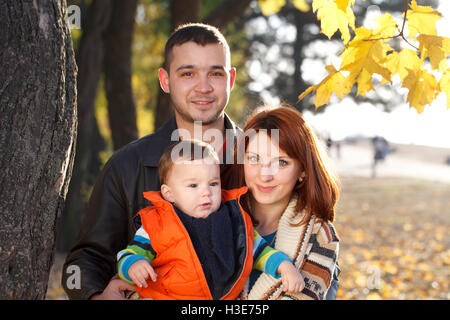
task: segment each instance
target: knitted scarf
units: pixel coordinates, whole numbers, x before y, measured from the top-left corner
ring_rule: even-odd
[[[276,236],[275,248],[285,253],[292,259],[304,278],[305,284],[303,291],[297,294],[291,293],[283,293],[281,279],[276,279],[266,273],[262,273],[256,281],[250,292],[248,292],[248,281],[240,296],[241,299],[255,300],[284,300],[289,299],[299,300],[324,299],[329,288],[336,263],[339,249],[339,239],[333,225],[320,219],[313,215],[304,223],[298,226],[292,226],[299,223],[304,217],[306,213],[302,211],[299,215],[295,213],[295,208],[297,201],[297,196],[294,194],[280,219]]]

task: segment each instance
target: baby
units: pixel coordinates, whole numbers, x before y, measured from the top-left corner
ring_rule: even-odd
[[[243,288],[252,268],[265,272],[277,278],[281,277],[284,291],[299,292],[304,288],[303,278],[287,256],[282,252],[272,249],[253,229],[250,217],[242,208],[239,202],[240,196],[248,191],[246,187],[232,190],[221,190],[220,171],[217,155],[209,144],[193,140],[186,140],[177,143],[169,147],[160,159],[158,168],[161,185],[161,191],[144,192],[144,197],[154,204],[139,211],[142,225],[137,231],[132,242],[117,255],[119,276],[124,280],[136,285],[136,290],[141,298],[163,299],[235,299]]]

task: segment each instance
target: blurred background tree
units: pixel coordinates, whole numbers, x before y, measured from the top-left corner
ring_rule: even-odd
[[[65,209],[59,229],[57,247],[60,252],[65,252],[74,244],[91,190],[101,168],[114,151],[129,142],[152,132],[163,124],[173,113],[167,95],[160,90],[157,75],[158,68],[162,66],[165,41],[173,29],[181,23],[192,22],[206,22],[219,27],[229,42],[232,53],[232,65],[238,69],[237,80],[226,111],[239,125],[253,109],[265,101],[286,101],[296,106],[299,110],[314,109],[311,97],[297,104],[298,95],[317,80],[329,59],[341,49],[338,33],[331,41],[321,33],[316,16],[310,11],[304,12],[295,8],[292,1],[286,1],[286,5],[278,12],[269,16],[263,16],[257,0],[127,0],[68,0],[68,5],[78,5],[81,9],[82,30],[73,29],[72,34],[78,67],[78,112],[79,116],[76,158]],[[404,0],[357,0],[355,6],[356,24],[360,25],[370,11],[375,9],[390,12],[395,16],[400,16],[404,8]],[[357,102],[370,101],[387,110],[402,100],[401,95],[389,93],[389,89],[379,86],[364,97],[352,95]],[[317,73],[305,72],[307,66],[317,66]],[[423,5],[436,5],[437,1],[419,1]]]

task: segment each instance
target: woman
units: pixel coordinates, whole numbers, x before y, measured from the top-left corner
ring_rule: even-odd
[[[292,108],[283,106],[275,108],[259,110],[249,117],[244,128],[244,133],[241,137],[236,150],[236,177],[242,177],[246,180],[239,182],[248,186],[250,193],[241,203],[251,215],[256,229],[271,245],[287,254],[301,271],[305,281],[305,289],[299,294],[283,293],[280,281],[264,274],[253,271],[247,287],[240,296],[244,299],[325,299],[334,275],[339,273],[337,262],[339,239],[334,227],[331,223],[334,219],[335,206],[339,193],[337,181],[326,167],[324,153],[319,151],[321,146],[314,134],[306,124],[299,112]]]

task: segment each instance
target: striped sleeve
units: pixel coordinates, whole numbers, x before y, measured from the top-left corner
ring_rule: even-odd
[[[156,253],[151,246],[150,239],[146,231],[141,226],[137,231],[133,239],[126,249],[122,250],[117,254],[118,268],[118,273],[120,278],[128,283],[133,284],[131,279],[128,274],[129,267],[135,262],[139,260],[146,260],[150,262],[154,260],[156,256]]]
[[[253,269],[261,271],[266,273],[276,278],[280,278],[281,274],[277,273],[277,270],[280,264],[286,260],[292,262],[292,261],[287,255],[280,251],[276,250],[269,246],[269,245],[254,229],[253,246],[253,258],[254,260]]]
[[[305,280],[305,288],[302,292],[313,299],[325,299],[326,294],[331,283],[332,277],[337,267],[337,261],[339,250],[339,238],[333,225],[328,222],[321,222],[323,223],[316,224],[309,242],[311,249],[301,270],[301,272]]]

